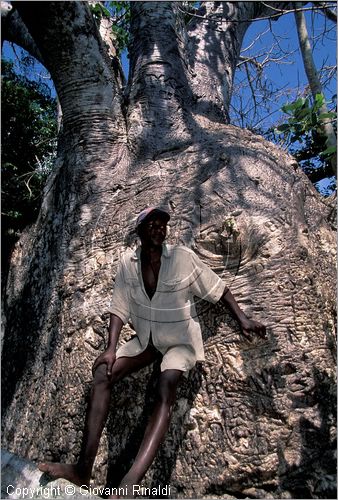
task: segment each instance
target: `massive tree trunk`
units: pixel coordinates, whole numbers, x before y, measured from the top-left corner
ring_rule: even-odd
[[[260,137],[226,123],[232,78],[244,32],[250,18],[269,12],[265,4],[215,2],[206,6],[206,11],[220,15],[221,35],[217,35],[198,17],[186,27],[175,2],[135,2],[132,6],[131,78],[123,95],[119,76],[85,2],[15,2],[21,23],[27,28],[55,82],[64,115],[57,165],[49,180],[38,222],[23,234],[14,252],[6,297],[6,327],[3,349],[3,444],[11,451],[31,459],[74,461],[78,455],[92,363],[104,345],[107,334],[108,306],[120,251],[136,241],[132,231],[136,214],[147,205],[165,205],[172,215],[169,241],[189,245],[226,281],[246,313],[267,323],[269,340],[244,341],[235,322],[221,306],[200,305],[207,361],[193,369],[181,386],[169,434],[143,483],[147,485],[171,484],[171,497],[214,495],[296,497],[300,495],[320,498],[333,494],[335,337],[334,332],[334,238],[331,203],[322,199],[291,157]],[[120,382],[113,392],[111,416],[94,471],[95,484],[105,484],[104,466],[108,465],[108,482],[116,485],[133,457],[150,410],[157,365]],[[122,342],[131,334],[127,326],[122,332]]]

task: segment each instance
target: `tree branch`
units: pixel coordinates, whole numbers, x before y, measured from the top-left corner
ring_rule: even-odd
[[[299,41],[305,70],[313,98],[315,98],[317,94],[323,94],[323,90],[313,58],[311,45],[309,39],[304,13],[300,11],[298,2],[295,2],[296,7],[295,16]],[[328,118],[324,118],[323,121],[323,132],[327,138],[327,147],[336,146],[337,140],[332,124]],[[336,175],[336,155],[333,155],[331,162],[330,162],[332,170],[332,175]],[[320,113],[327,113],[328,111],[325,101],[324,102],[320,109]]]
[[[200,19],[202,21],[207,21],[215,23],[215,25],[219,24],[223,21],[221,20],[239,23],[250,23],[255,21],[270,20],[268,19],[277,20],[281,16],[286,14],[293,13],[297,11],[302,12],[318,10],[323,10],[323,8],[318,6],[292,8],[287,8],[287,6],[291,6],[294,2],[281,2],[281,5],[285,5],[285,7],[277,8],[274,6],[264,2],[257,2],[257,5],[255,14],[251,19],[250,17],[237,19],[234,18],[210,14],[203,15],[190,12],[179,6],[178,8],[183,14]],[[330,10],[330,14],[336,17],[335,13]],[[270,11],[275,13],[268,14],[269,10]],[[309,2],[305,2],[301,5],[308,3]],[[256,1],[251,3],[256,4]],[[272,2],[275,4],[279,2]]]
[[[335,23],[337,23],[337,16],[335,12],[329,8],[325,2],[317,2],[317,3],[321,8],[321,9],[328,19],[334,22]]]
[[[7,15],[2,16],[2,40],[6,40],[10,42],[14,43],[18,45],[24,49],[31,55],[36,58],[39,62],[45,65],[42,55],[36,44],[34,40],[30,34],[27,27],[20,16],[16,8],[8,11]]]
[[[244,64],[250,63],[251,64],[259,71],[261,71],[263,68],[263,64],[258,61],[256,57],[248,57],[240,56],[239,59],[240,62],[237,65],[237,67],[239,67]]]
[[[63,132],[72,136],[74,124],[81,129],[87,141],[96,141],[99,135],[102,139],[102,143],[108,145],[113,139],[115,133],[120,134],[124,124],[121,117],[121,123],[117,123],[116,117],[121,115],[119,89],[112,64],[95,22],[88,3],[84,1],[58,1],[38,2],[16,1],[15,5],[29,32],[42,54],[45,66],[51,75],[61,104],[63,117]]]

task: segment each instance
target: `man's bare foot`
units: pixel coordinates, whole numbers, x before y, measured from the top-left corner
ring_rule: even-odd
[[[80,473],[79,469],[76,465],[57,463],[46,462],[48,463],[39,463],[38,466],[39,470],[46,473],[54,479],[62,478],[67,480],[78,486],[83,486],[81,485],[89,486],[90,478],[86,477]]]

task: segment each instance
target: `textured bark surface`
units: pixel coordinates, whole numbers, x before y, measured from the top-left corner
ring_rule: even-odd
[[[9,450],[34,460],[75,461],[78,455],[93,361],[103,349],[107,333],[107,310],[120,251],[136,242],[133,230],[136,215],[147,205],[160,204],[171,212],[169,241],[189,245],[224,279],[247,314],[267,323],[269,340],[244,341],[236,323],[221,306],[199,305],[206,351],[206,362],[197,366],[181,384],[170,430],[159,454],[144,481],[145,486],[170,484],[172,498],[208,496],[266,498],[331,498],[335,491],[335,357],[334,308],[335,244],[331,201],[322,199],[290,156],[260,137],[222,122],[194,107],[194,92],[181,56],[187,48],[174,6],[154,2],[134,4],[132,70],[128,99],[122,100],[114,72],[106,62],[98,31],[93,27],[86,6],[81,2],[44,2],[46,30],[40,29],[36,39],[46,60],[50,44],[55,44],[55,33],[62,31],[69,47],[57,67],[59,92],[65,118],[57,167],[48,184],[39,221],[23,235],[14,252],[6,299],[6,330],[3,349],[3,444]],[[116,485],[135,455],[153,400],[158,365],[122,380],[113,391],[111,415],[95,467],[93,483]],[[85,54],[78,55],[72,69],[69,62],[80,49],[79,36],[73,37],[74,23],[61,23],[62,16],[70,20],[72,14],[83,37],[97,37],[88,66],[88,81],[75,68]],[[34,23],[26,1],[19,12],[33,34]],[[158,12],[162,21],[161,29],[153,30]],[[129,327],[123,329],[122,342],[130,336]],[[74,71],[79,84],[70,79],[68,71]],[[148,25],[154,38],[148,39]]]
[[[50,498],[62,500],[66,498],[71,498],[74,500],[80,500],[87,496],[84,488],[80,488],[63,479],[59,479],[49,482],[47,476],[41,473],[38,469],[36,465],[29,461],[3,450],[1,454],[1,499],[8,499],[6,498],[19,499],[29,498],[32,499],[48,499]],[[100,498],[98,490],[93,490],[90,498],[94,500]]]

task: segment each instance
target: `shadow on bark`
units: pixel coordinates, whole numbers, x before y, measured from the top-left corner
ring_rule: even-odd
[[[118,487],[123,477],[130,468],[136,456],[143,437],[147,422],[152,413],[155,402],[155,393],[157,381],[160,373],[160,366],[161,360],[157,360],[152,367],[147,369],[150,373],[134,375],[133,379],[134,385],[133,393],[136,397],[137,393],[144,394],[144,400],[135,421],[126,423],[128,410],[135,411],[135,408],[125,407],[123,411],[126,416],[122,429],[120,421],[116,422],[112,411],[109,418],[107,427],[108,439],[108,465],[106,486],[110,488]],[[154,488],[163,487],[170,484],[170,479],[176,464],[176,458],[187,431],[183,424],[184,417],[193,405],[194,400],[199,391],[201,383],[201,377],[200,364],[191,370],[187,378],[183,377],[178,388],[177,397],[169,430],[151,468],[153,475],[152,481],[147,487]],[[128,377],[114,389],[122,395],[124,383],[128,388],[132,377]],[[178,410],[179,403],[182,398],[187,400],[188,404],[183,413]],[[163,498],[163,495],[158,495],[150,498]],[[116,393],[112,398],[116,400]]]
[[[162,494],[154,495],[150,498],[172,498],[185,491],[185,485],[176,480],[174,489],[171,483],[172,474],[176,466],[177,458],[180,453],[183,442],[189,429],[185,422],[186,418],[194,404],[195,398],[199,393],[202,381],[203,374],[203,370],[200,363],[198,363],[189,373],[188,377],[183,379],[178,391],[177,402],[175,406],[172,421],[165,441],[161,447],[153,465],[154,474],[149,488],[160,488],[159,491],[168,486],[170,487],[170,492],[167,497]],[[179,405],[181,401],[186,402],[182,411],[179,411]]]
[[[297,409],[313,407],[317,407],[320,419],[319,425],[302,415],[299,420],[299,434],[301,438],[300,451],[301,458],[298,465],[290,465],[286,459],[283,450],[280,450],[279,456],[281,472],[280,479],[280,485],[281,491],[289,490],[294,498],[337,498],[336,470],[336,439],[330,432],[334,427],[337,408],[336,403],[335,380],[323,370],[314,367],[312,370],[314,386],[309,391],[305,391],[301,396],[292,396],[292,408]]]
[[[110,413],[107,424],[108,450],[108,463],[106,485],[110,488],[118,487],[122,479],[130,468],[135,458],[142,440],[148,419],[152,413],[156,383],[160,373],[160,360],[156,360],[150,367],[143,369],[139,372],[127,377],[116,385],[112,397],[113,403],[111,406]],[[114,412],[115,406],[119,407],[115,409],[120,411],[124,418],[117,421],[114,417]],[[131,384],[133,387],[133,391],[129,392],[129,399],[124,397],[127,392]],[[129,421],[128,410],[132,411],[135,418]],[[139,407],[137,397],[143,401]]]
[[[113,407],[119,399],[117,411],[124,406],[122,411],[125,418],[116,422],[114,418],[114,409],[112,407],[107,427],[108,441],[108,465],[106,486],[110,488],[118,487],[120,482],[131,466],[136,456],[143,437],[147,422],[152,412],[155,401],[154,396],[157,382],[160,372],[160,359],[152,366],[121,381],[114,389],[113,398]],[[172,488],[168,497],[174,493],[178,494],[185,491],[187,486],[176,480],[174,488],[171,484],[171,478],[176,465],[177,459],[189,428],[186,424],[185,420],[194,404],[195,398],[199,394],[204,374],[202,363],[198,363],[186,376],[182,377],[177,393],[176,401],[169,430],[149,472],[150,477],[145,479],[146,488],[160,488],[159,492],[168,485]],[[204,301],[200,305],[200,314],[207,313],[213,315],[213,324],[217,325],[221,309]],[[214,330],[202,328],[202,334],[205,341],[217,334],[217,326]],[[130,421],[127,414],[129,409],[137,416],[134,421]],[[142,402],[141,406],[135,401],[138,394],[142,394]],[[158,495],[151,495],[150,498],[164,498],[163,494],[159,493]],[[130,392],[130,385],[134,386]],[[129,396],[123,397],[129,392]]]
[[[254,473],[250,473],[246,470],[238,474],[235,481],[228,480],[210,483],[204,493],[208,495],[232,495],[238,498],[265,498],[270,491],[273,498],[282,498],[289,494],[289,498],[307,499],[314,498],[337,498],[336,471],[336,463],[335,458],[336,444],[335,439],[330,433],[335,426],[336,405],[335,380],[324,371],[313,367],[312,372],[314,385],[310,390],[304,389],[301,395],[296,396],[289,393],[291,400],[291,409],[300,412],[305,409],[318,408],[320,422],[315,422],[304,416],[300,416],[298,424],[294,425],[287,439],[279,441],[277,449],[279,465],[277,475],[272,475],[258,468]],[[255,397],[253,388],[247,395],[252,405],[256,407],[256,419],[268,414],[271,419],[280,419],[286,423],[289,412],[283,413],[275,406],[277,402],[273,391],[265,387],[262,399]],[[285,365],[277,365],[273,385],[285,389],[282,377],[288,374],[305,372],[304,368],[288,361]],[[258,398],[272,404],[264,404],[264,408],[258,404]]]
[[[17,387],[33,368],[39,351],[42,325],[41,311],[45,311],[48,318],[55,326],[59,322],[60,306],[57,299],[52,302],[52,295],[58,285],[51,286],[52,279],[47,269],[38,269],[38,259],[34,259],[26,272],[29,277],[34,276],[34,281],[30,280],[23,288],[19,296],[10,306],[9,310],[5,312],[8,328],[4,337],[2,352],[2,414],[4,415],[11,404]],[[48,371],[48,367],[53,358],[58,336],[58,328],[54,327],[49,330],[47,347],[40,363],[43,363],[45,371]],[[45,295],[40,295],[38,289],[34,295],[35,287],[45,290]],[[53,249],[49,258],[53,261]],[[52,242],[51,249],[55,248]]]

